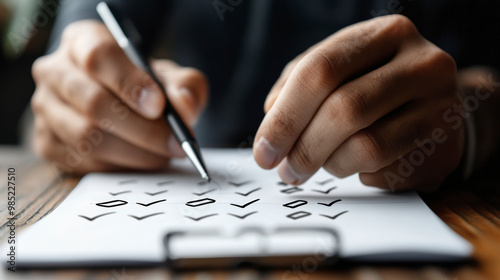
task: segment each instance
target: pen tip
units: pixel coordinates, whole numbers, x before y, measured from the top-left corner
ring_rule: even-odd
[[[209,184],[211,180],[211,179],[208,174],[207,175],[203,177]]]

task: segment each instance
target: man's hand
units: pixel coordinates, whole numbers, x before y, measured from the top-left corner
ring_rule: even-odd
[[[373,19],[350,26],[336,33],[317,44],[288,64],[269,94],[265,104],[266,115],[256,135],[254,146],[254,156],[260,166],[269,169],[279,165],[278,170],[281,177],[286,183],[301,184],[322,167],[336,176],[343,177],[359,172],[361,181],[367,185],[396,190],[410,189],[433,190],[458,166],[463,153],[464,141],[463,127],[443,114],[461,101],[457,88],[456,67],[453,59],[443,51],[422,37],[409,19],[397,14]]]
[[[95,21],[81,21],[68,26],[63,35],[61,44],[58,50],[52,54],[38,59],[33,66],[33,76],[37,85],[36,91],[32,99],[32,106],[35,116],[35,150],[43,156],[56,162],[58,167],[66,171],[77,173],[126,169],[161,169],[166,167],[169,158],[185,156],[166,122],[161,116],[166,100],[159,88],[146,73],[132,64],[103,24]],[[193,125],[206,102],[208,85],[205,77],[197,70],[181,67],[172,62],[164,60],[155,60],[152,66],[166,85],[168,97],[186,123]]]

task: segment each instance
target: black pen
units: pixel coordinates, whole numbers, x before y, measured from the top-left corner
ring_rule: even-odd
[[[134,64],[148,73],[162,91],[167,99],[166,106],[163,114],[182,148],[200,174],[203,179],[210,181],[210,178],[201,155],[198,144],[171,104],[168,100],[165,89],[149,65],[148,61],[139,51],[135,44],[140,41],[140,37],[131,20],[111,7],[106,2],[100,2],[96,8],[99,15],[119,45],[124,51],[128,57]]]

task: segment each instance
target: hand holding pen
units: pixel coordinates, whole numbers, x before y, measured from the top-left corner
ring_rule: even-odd
[[[135,28],[131,20],[124,14],[120,14],[118,10],[110,8],[107,3],[102,2],[97,5],[97,11],[119,45],[123,50],[131,61],[138,67],[143,70],[152,78],[154,82],[161,90],[165,97],[167,97],[164,87],[154,72],[149,65],[148,60],[140,52],[135,42],[140,42],[140,36],[138,32]],[[210,178],[201,155],[198,144],[192,134],[186,126],[170,102],[167,102],[163,111],[163,115],[170,127],[177,140],[186,154],[200,174],[203,179],[210,181]]]
[[[66,28],[58,49],[54,52],[37,60],[33,68],[33,72],[37,87],[32,103],[35,119],[36,138],[35,147],[37,153],[53,161],[55,166],[63,171],[82,174],[93,171],[144,170],[160,170],[165,168],[172,157],[183,157],[185,154],[162,115],[166,101],[161,89],[146,72],[134,65],[120,48],[111,34],[104,24],[93,20],[86,20],[73,23]],[[189,125],[193,124],[206,104],[208,88],[204,75],[196,70],[179,66],[169,60],[155,60],[151,63],[160,80],[165,80],[168,101],[177,109],[182,120]]]

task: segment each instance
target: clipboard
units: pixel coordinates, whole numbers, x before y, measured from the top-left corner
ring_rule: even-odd
[[[196,229],[170,232],[165,235],[164,244],[166,265],[171,268],[179,269],[202,268],[226,268],[246,266],[269,267],[281,267],[306,263],[311,263],[315,266],[331,266],[338,262],[341,242],[340,236],[335,229],[327,227],[277,227],[273,229],[266,229],[256,226],[241,227],[230,232],[219,229]],[[197,246],[197,251],[187,248]],[[214,256],[213,251],[219,252]],[[217,250],[212,247],[216,246]]]

